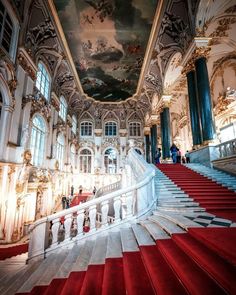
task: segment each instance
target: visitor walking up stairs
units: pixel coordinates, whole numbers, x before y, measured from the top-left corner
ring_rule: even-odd
[[[157,208],[148,216],[144,216],[136,222],[128,220],[125,224],[64,246],[49,253],[46,259],[32,262],[28,265],[20,265],[13,269],[9,269],[10,259],[6,265],[0,265],[0,294],[41,294],[48,295],[54,294],[67,295],[71,294],[94,295],[141,295],[145,294],[176,295],[194,294],[199,295],[211,295],[236,294],[236,255],[235,250],[236,232],[235,223],[229,220],[217,227],[212,222],[221,222],[221,219],[207,212],[200,205],[209,204],[202,201],[195,201],[195,196],[206,196],[203,189],[205,185],[209,185],[209,180],[196,177],[196,173],[181,165],[159,165],[155,177],[156,192],[158,196]],[[192,183],[195,187],[191,192],[199,188],[198,195],[188,196]],[[184,187],[184,191],[175,183],[180,181]],[[218,203],[218,195],[216,195],[216,202],[215,207]],[[210,200],[215,200],[211,194]],[[168,178],[173,178],[174,182]]]

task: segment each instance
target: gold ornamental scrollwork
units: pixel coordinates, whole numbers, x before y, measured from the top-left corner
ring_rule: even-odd
[[[209,56],[209,54],[211,50],[211,48],[207,46],[203,46],[201,47],[197,47],[194,51],[192,55],[192,58],[194,62],[198,59],[201,58],[206,58],[206,60]]]

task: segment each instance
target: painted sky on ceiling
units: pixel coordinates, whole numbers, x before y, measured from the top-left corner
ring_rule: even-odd
[[[146,48],[148,41],[157,4],[157,0],[53,0],[70,49],[84,92],[89,96],[101,101],[120,101],[132,96],[136,91],[137,86]]]

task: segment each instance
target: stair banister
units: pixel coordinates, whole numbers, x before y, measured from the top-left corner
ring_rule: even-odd
[[[138,181],[137,178],[133,184],[128,187],[115,191],[100,197],[59,212],[36,221],[30,228],[30,233],[29,260],[33,258],[42,257],[44,256],[46,252],[58,247],[70,241],[73,237],[71,235],[72,217],[75,213],[77,216],[73,219],[76,223],[77,235],[73,238],[77,239],[85,237],[110,225],[115,226],[121,222],[130,219],[143,215],[151,209],[155,202],[155,193],[154,184],[155,168],[144,160],[141,156],[131,149],[128,154],[128,161],[137,176],[139,171]],[[65,231],[65,240],[60,243],[58,236],[60,225],[60,220],[63,216],[65,219],[64,223]],[[90,230],[87,234],[83,232],[83,225],[85,212],[88,212],[90,220]],[[108,203],[112,201],[114,212],[114,217],[108,216]],[[97,216],[101,214],[101,222],[97,222]],[[50,233],[52,236],[51,246],[49,246]],[[101,209],[101,213],[97,212],[98,205]],[[138,161],[138,165],[134,163]]]

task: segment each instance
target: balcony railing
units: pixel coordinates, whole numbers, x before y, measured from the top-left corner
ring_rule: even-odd
[[[43,257],[49,252],[68,243],[85,238],[92,235],[130,220],[134,219],[143,215],[152,209],[156,201],[155,187],[154,184],[155,168],[148,164],[135,150],[131,149],[128,154],[127,159],[127,165],[133,173],[129,173],[128,186],[76,206],[38,220],[32,225],[30,231],[29,254],[29,260],[38,257]],[[89,221],[89,225],[85,231],[85,223]],[[112,211],[112,215],[107,214]]]

